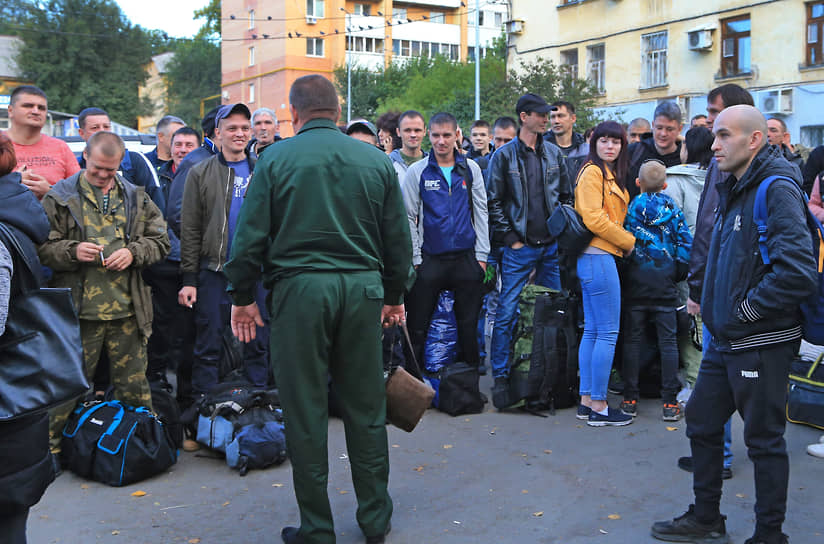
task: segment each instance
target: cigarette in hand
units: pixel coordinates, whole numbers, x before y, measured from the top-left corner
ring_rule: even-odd
[[[104,254],[102,250],[101,249],[100,254],[101,262],[104,267],[106,266]]]

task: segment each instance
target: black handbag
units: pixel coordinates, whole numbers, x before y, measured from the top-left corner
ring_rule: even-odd
[[[561,204],[556,207],[547,222],[547,227],[551,236],[555,238],[560,249],[566,253],[572,255],[577,255],[584,251],[594,237],[593,233],[586,228],[580,215],[573,207],[567,204]]]
[[[84,373],[80,328],[70,289],[41,288],[38,281],[40,266],[39,261],[24,250],[20,241],[13,231],[4,224],[0,224],[0,238],[12,256],[14,267],[12,294],[5,331],[0,338],[0,421],[13,420],[22,416],[43,411],[83,395],[90,388]]]

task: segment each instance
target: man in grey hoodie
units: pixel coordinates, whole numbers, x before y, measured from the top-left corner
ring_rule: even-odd
[[[410,165],[428,156],[421,148],[423,139],[426,135],[426,126],[424,117],[420,112],[413,110],[407,110],[401,114],[399,118],[397,131],[402,141],[402,147],[391,152],[389,156],[398,175],[399,182],[403,181],[407,170]]]

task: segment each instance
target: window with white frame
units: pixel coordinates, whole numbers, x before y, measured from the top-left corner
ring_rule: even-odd
[[[325,11],[324,0],[306,0],[306,13],[307,17],[311,17],[322,18],[325,16]]]
[[[599,93],[605,93],[605,48],[604,44],[593,45],[587,47],[587,77]]]
[[[256,47],[252,46],[248,48],[248,62],[249,66],[251,66],[255,64],[255,48]]]
[[[393,48],[393,55],[397,57],[433,57],[438,55],[442,55],[448,59],[453,60],[460,60],[460,47],[455,44],[446,44],[430,42],[403,40],[394,39],[392,44]]]
[[[667,85],[667,63],[668,31],[662,31],[641,36],[641,53],[642,75],[641,88],[649,88]]]
[[[392,15],[392,19],[396,21],[399,20],[407,20],[407,8],[401,8],[393,7]]]
[[[361,3],[355,3],[353,11],[354,15],[363,16],[367,16],[371,15],[371,7],[369,4]]]
[[[572,77],[577,78],[578,76],[578,49],[571,49],[569,50],[561,51],[561,70]]]
[[[347,36],[347,51],[365,52],[384,53],[384,40],[381,38],[377,38],[354,36]]]
[[[306,38],[306,55],[313,57],[324,57],[324,40],[320,38]]]
[[[430,18],[431,22],[435,23],[439,23],[441,24],[445,23],[445,16],[444,12],[435,11],[431,11],[433,12],[430,12]]]
[[[494,15],[494,27],[499,28],[503,26],[503,13],[499,12],[495,12]]]
[[[250,9],[248,13],[249,13],[249,27],[247,28],[251,29],[255,28],[255,11],[254,9]]]
[[[249,83],[248,88],[248,102],[250,103],[254,103],[255,101],[255,84],[253,83]]]

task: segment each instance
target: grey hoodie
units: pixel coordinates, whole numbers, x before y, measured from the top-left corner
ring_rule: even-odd
[[[695,164],[684,164],[670,167],[666,170],[667,178],[667,186],[663,192],[673,198],[677,205],[683,211],[690,233],[694,235],[699,204],[707,173],[707,169],[702,169]]]

